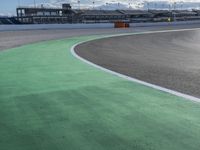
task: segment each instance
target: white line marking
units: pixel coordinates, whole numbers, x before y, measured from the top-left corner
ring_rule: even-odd
[[[185,29],[171,30],[155,31],[151,31],[135,33],[130,33],[120,34],[105,36],[97,38],[84,41],[78,43],[72,46],[74,47],[71,48],[71,52],[73,56],[82,61],[94,67],[104,71],[120,77],[130,81],[144,85],[148,87],[150,87],[154,89],[168,93],[176,96],[181,97],[185,99],[190,100],[194,102],[200,102],[200,98],[199,98],[185,94],[169,89],[156,85],[143,81],[137,79],[121,74],[114,71],[112,71],[103,67],[93,63],[83,58],[76,54],[75,49],[75,47],[79,45],[87,42],[96,40],[101,39],[112,37],[124,36],[133,35],[149,34],[156,33],[176,32],[181,31],[187,31],[196,30],[200,29],[200,28],[195,28],[191,29]]]

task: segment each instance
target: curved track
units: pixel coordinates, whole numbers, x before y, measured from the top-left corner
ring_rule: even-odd
[[[43,41],[54,40],[73,37],[91,35],[110,34],[125,33],[140,32],[156,30],[167,30],[185,28],[195,28],[199,27],[199,24],[195,24],[191,25],[187,25],[167,26],[160,26],[144,27],[140,27],[125,29],[115,29],[111,28],[99,29],[70,29],[44,30],[32,30],[14,31],[10,31],[0,32],[0,51],[3,50],[23,45],[30,43],[34,43]]]
[[[199,41],[200,37],[200,30],[191,30],[189,31],[182,31],[159,33],[144,34],[109,38],[94,41],[85,43],[80,45],[76,48],[76,53],[80,56],[94,63],[103,67],[122,74],[139,79],[140,80],[154,84],[170,89],[187,94],[198,97],[200,97],[200,45]]]
[[[0,45],[6,48],[14,47],[17,45],[24,45],[20,47],[9,49],[0,53],[0,134],[0,148],[3,150],[72,150],[173,150],[199,150],[200,144],[200,120],[199,116],[200,112],[200,103],[195,103],[176,96],[159,91],[112,75],[99,70],[84,63],[78,60],[71,55],[70,50],[72,46],[78,43],[99,38],[100,36],[90,36],[76,37],[65,39],[48,41],[26,45],[22,44],[37,42],[39,40],[47,40],[56,38],[69,37],[70,33],[78,35],[80,31],[60,31],[34,31],[4,32],[0,33]],[[133,29],[126,30],[117,30],[116,32],[127,32]],[[140,28],[133,31],[145,31]],[[88,34],[89,30],[85,30],[83,34]],[[145,30],[150,30],[153,28],[146,28]],[[115,32],[113,28],[111,32]]]

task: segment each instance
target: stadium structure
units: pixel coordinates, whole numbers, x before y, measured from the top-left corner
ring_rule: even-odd
[[[21,7],[17,8],[17,17],[20,22],[25,23],[37,23],[35,24],[44,23],[107,23],[114,22],[119,20],[129,22],[149,22],[168,21],[169,17],[172,20],[182,21],[191,20],[196,20],[200,19],[200,11],[196,10],[191,11],[183,10],[175,10],[171,11],[165,10],[99,10],[91,9],[93,10],[79,9],[72,9],[71,5],[69,4],[64,4],[63,3],[62,8],[44,8],[43,6],[35,8],[25,7]]]
[[[49,8],[45,7],[42,5],[39,7],[19,7],[16,9],[17,17],[14,17],[10,18],[6,17],[0,18],[0,24],[51,24],[58,23],[62,24],[69,23],[110,23],[115,22],[120,20],[121,21],[132,23],[145,22],[156,22],[179,21],[200,20],[200,10],[191,10],[193,11],[185,10],[136,10],[132,9],[124,10],[108,10],[86,9],[72,9],[71,5],[69,4],[64,4],[63,3],[62,8]]]

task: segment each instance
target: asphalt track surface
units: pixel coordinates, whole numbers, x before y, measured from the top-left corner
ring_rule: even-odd
[[[13,48],[0,52],[0,149],[5,150],[75,150],[170,150],[199,150],[200,144],[200,120],[199,116],[200,112],[200,104],[189,101],[185,99],[144,86],[140,84],[128,81],[88,65],[77,59],[71,54],[70,49],[76,44],[82,42],[99,38],[100,36],[91,36],[73,37],[65,39],[46,41],[35,43],[37,41],[26,40],[26,37],[32,35],[20,35],[20,39],[24,38],[28,44]],[[34,31],[26,31],[25,33],[32,32]],[[13,42],[12,48],[16,41]],[[53,32],[50,37],[52,38]]]
[[[60,29],[56,30],[35,30],[15,31],[6,31],[0,32],[0,51],[28,44],[33,43],[44,41],[61,39],[66,38],[76,37],[78,36],[97,35],[105,35],[112,34],[125,33],[142,32],[147,31],[162,30],[166,30],[186,28],[195,28],[199,27],[199,24],[196,24],[192,25],[186,25],[166,26],[160,26],[144,27],[140,27],[125,29],[115,29],[111,28],[99,29],[68,29],[64,30]]]
[[[180,31],[161,33],[154,33],[137,35],[125,36],[110,38],[103,39],[89,42],[79,45],[76,49],[76,53],[80,56],[96,64],[113,71],[150,83],[186,94],[194,96],[200,98],[200,42],[199,44],[200,36],[200,30],[193,30],[191,31]]]

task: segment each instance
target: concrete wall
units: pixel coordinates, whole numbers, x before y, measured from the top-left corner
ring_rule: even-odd
[[[80,29],[97,28],[112,28],[115,26],[112,24],[35,24],[31,25],[0,25],[0,31],[7,31],[24,30],[41,30],[58,29]]]
[[[171,26],[176,25],[185,25],[189,24],[187,25],[196,24],[200,24],[200,21],[181,21],[177,22],[166,22],[152,23],[134,23],[136,24],[132,23],[129,25],[132,27],[140,27],[155,26],[164,26],[173,25]]]
[[[25,25],[0,25],[0,31],[9,31],[26,30],[43,30],[60,29],[85,29],[94,28],[92,29],[99,28],[113,28],[114,26],[114,24],[108,23],[102,23],[100,24],[43,24]],[[158,26],[176,25],[196,24],[200,24],[200,21],[183,21],[181,22],[173,22],[169,23],[165,22],[159,23],[131,23],[130,26],[133,27]]]

